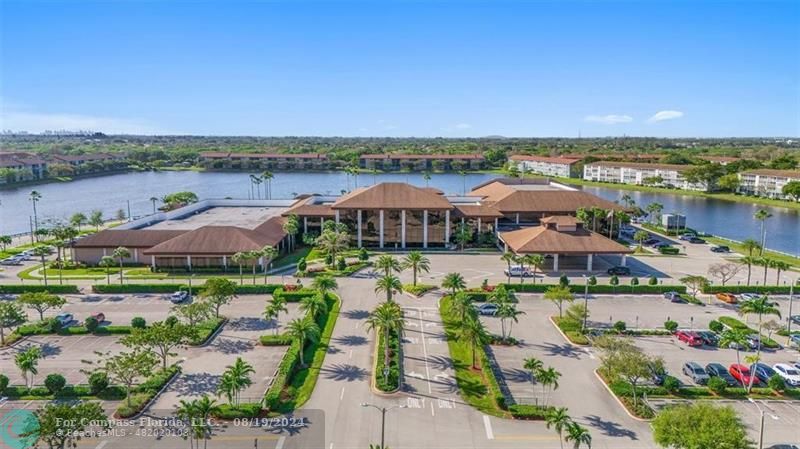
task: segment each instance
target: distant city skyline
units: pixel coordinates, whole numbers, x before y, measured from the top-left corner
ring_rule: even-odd
[[[28,2],[13,0],[0,2],[0,129],[36,133],[48,130],[89,130],[113,134],[401,137],[613,137],[617,136],[686,137],[798,137],[800,127],[800,3],[789,1],[759,2],[700,2],[678,1],[626,2],[339,2]]]

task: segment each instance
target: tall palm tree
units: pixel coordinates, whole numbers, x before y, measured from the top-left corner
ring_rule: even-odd
[[[758,317],[758,326],[757,331],[760,337],[762,333],[762,317],[765,315],[777,316],[780,320],[781,316],[779,308],[775,307],[772,302],[771,303],[766,295],[759,298],[745,301],[740,304],[738,312],[740,316],[755,315]],[[760,343],[757,348],[757,353],[756,357],[760,359],[761,347]],[[753,379],[751,375],[750,385],[748,389],[752,387]]]
[[[402,332],[403,324],[404,323],[402,309],[395,303],[388,302],[379,304],[366,320],[366,330],[369,331],[375,330],[384,332],[383,344],[384,358],[384,366],[388,368],[390,365],[390,333],[394,331],[398,333]],[[388,382],[388,370],[384,370],[384,382]]]
[[[252,276],[253,284],[256,285],[256,271],[258,264],[259,259],[263,256],[261,250],[252,250],[254,251],[249,251],[245,253],[247,258],[247,260],[251,262],[252,272]]]
[[[541,360],[534,357],[529,357],[524,359],[523,368],[527,370],[530,374],[532,386],[532,391],[540,371],[544,368],[543,362]]]
[[[397,259],[390,255],[381,255],[375,262],[374,266],[378,269],[383,270],[385,276],[389,276],[394,272],[400,273],[403,268],[401,264]]]
[[[67,247],[67,241],[59,239],[52,243],[57,249],[57,253],[60,255],[57,257],[57,261],[59,280],[59,284],[62,285],[63,283],[63,270],[64,260],[61,254],[63,249]],[[65,256],[67,251],[63,251]]]
[[[506,251],[508,252],[504,252],[501,258],[502,261],[507,263],[507,283],[510,284],[511,282],[511,266],[512,262],[516,262],[516,256],[514,253]]]
[[[32,203],[34,219],[34,236],[36,235],[36,231],[38,231],[38,220],[37,203],[41,200],[42,196],[38,191],[34,190],[29,193],[29,199]],[[38,237],[36,237],[36,241],[38,241]]]
[[[107,284],[110,285],[110,267],[114,266],[116,262],[114,261],[113,257],[109,256],[104,256],[99,260],[98,265],[105,268],[107,279]]]
[[[545,417],[546,426],[549,430],[552,426],[558,434],[561,447],[563,449],[563,433],[572,421],[571,417],[567,414],[567,408],[563,407],[560,407],[549,411]]]
[[[240,281],[240,285],[244,284],[243,283],[243,266],[245,262],[250,259],[247,252],[237,252],[231,257],[231,261],[239,266]]]
[[[288,313],[288,309],[286,305],[286,301],[282,298],[273,296],[270,301],[267,305],[265,309],[264,315],[267,320],[275,320],[275,334],[277,335],[279,325],[279,319],[280,313]]]
[[[425,171],[423,174],[423,178],[425,181],[426,188],[429,187],[429,181],[430,181],[432,177],[430,172],[429,171]]]
[[[558,389],[559,385],[558,380],[561,376],[561,373],[557,371],[552,367],[547,368],[542,370],[539,374],[538,381],[542,384],[543,388],[544,403],[545,407],[547,404],[550,392]]]
[[[783,261],[777,260],[772,260],[770,267],[776,270],[776,285],[780,285],[780,276],[782,271],[787,271],[791,269],[791,265]]]
[[[747,276],[746,285],[750,285],[751,280],[752,268],[753,265],[758,265],[759,259],[758,257],[749,256],[745,256],[738,261],[747,266]]]
[[[747,346],[747,341],[748,331],[741,329],[726,329],[721,333],[718,345],[720,348],[727,347],[733,347],[736,351],[736,363],[740,364],[741,361],[740,356],[740,350]],[[742,382],[742,387],[746,389],[746,384]]]
[[[529,254],[524,256],[523,255],[524,262],[530,266],[533,270],[533,284],[537,283],[536,282],[536,276],[537,270],[543,269],[545,261],[544,257],[540,254]]]
[[[317,341],[320,335],[320,330],[317,324],[308,318],[300,319],[299,318],[291,321],[287,327],[287,333],[293,338],[299,340],[299,347],[300,363],[303,368],[307,366],[305,362],[304,353],[304,348],[307,341]]]
[[[246,362],[241,357],[237,357],[233,365],[227,366],[225,371],[223,374],[223,379],[227,378],[227,386],[230,390],[228,398],[230,403],[231,396],[234,399],[236,408],[240,405],[241,390],[253,384],[250,375],[255,373],[253,366]]]
[[[156,205],[159,200],[157,197],[153,196],[152,198],[151,196],[149,200],[152,204],[153,210],[153,214],[155,214],[157,213],[157,209]]]
[[[384,292],[386,295],[387,302],[392,302],[393,292],[402,293],[403,290],[401,281],[397,276],[393,275],[385,275],[378,278],[374,291],[377,293]]]
[[[263,270],[264,272],[264,280],[265,284],[267,283],[268,273],[269,272],[268,268],[273,259],[278,256],[279,252],[275,247],[267,245],[262,248],[260,256],[264,258]]]
[[[334,291],[338,288],[338,284],[336,280],[332,277],[327,275],[321,275],[314,278],[311,284],[311,287],[319,291],[325,295],[329,292]]]
[[[430,271],[430,260],[419,251],[414,250],[409,252],[404,259],[402,265],[405,268],[411,268],[413,275],[413,285],[417,286],[417,276],[418,272],[422,272],[426,273]]]
[[[294,250],[296,236],[299,232],[300,227],[299,220],[297,216],[292,213],[283,224],[283,229],[289,237],[289,252]]]
[[[455,295],[459,291],[466,290],[466,283],[463,277],[460,273],[448,273],[443,279],[442,283],[442,287],[451,291],[451,295]]]
[[[271,182],[275,175],[270,171],[265,171],[261,173],[261,177],[265,182],[265,198],[272,200]]]
[[[44,285],[47,286],[48,282],[46,266],[46,261],[45,259],[51,252],[50,248],[44,245],[38,245],[33,248],[32,253],[34,257],[39,257],[41,261],[42,267],[42,272],[44,279]]]
[[[458,334],[460,339],[470,344],[472,356],[472,367],[477,369],[477,347],[486,343],[489,337],[488,334],[479,318],[473,315],[467,315],[465,320],[461,322]]]
[[[466,320],[467,316],[476,314],[476,311],[473,305],[471,297],[464,292],[459,292],[451,296],[451,306],[455,314],[460,317],[460,323]]]
[[[585,444],[588,449],[591,449],[592,437],[588,430],[584,427],[574,422],[570,422],[567,427],[567,433],[565,440],[573,443],[573,449],[580,449],[581,444]]]
[[[754,219],[760,222],[760,236],[761,234],[760,243],[760,251],[759,255],[762,256],[765,248],[766,240],[766,220],[773,216],[770,212],[764,209],[759,209],[754,215]]]
[[[123,262],[125,258],[129,258],[131,255],[130,251],[125,247],[120,246],[115,249],[112,254],[112,257],[118,260],[120,270],[119,274],[120,284],[122,285],[124,282],[123,266]]]
[[[327,312],[328,308],[327,303],[322,293],[319,293],[304,297],[300,302],[299,308],[310,316],[312,320],[316,320],[317,317]]]
[[[768,269],[774,266],[776,260],[766,257],[761,257],[757,259],[757,265],[762,266],[764,270],[763,273],[763,285],[767,285],[767,279]]]
[[[317,247],[325,253],[330,255],[332,263],[335,263],[337,254],[348,248],[350,237],[348,233],[335,230],[326,230],[317,238],[316,243]]]

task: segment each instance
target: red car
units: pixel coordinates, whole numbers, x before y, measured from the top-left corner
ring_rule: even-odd
[[[729,367],[729,373],[738,381],[743,385],[749,385],[752,376],[753,378],[753,385],[757,385],[760,383],[758,379],[753,376],[747,366],[739,364],[731,364]]]
[[[675,334],[678,340],[686,343],[690,346],[702,346],[704,342],[701,336],[695,332],[679,330]]]

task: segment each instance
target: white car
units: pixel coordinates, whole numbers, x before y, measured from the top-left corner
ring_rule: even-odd
[[[189,299],[189,293],[186,291],[177,291],[170,296],[170,301],[174,304],[179,304]]]
[[[739,295],[740,300],[745,301],[758,299],[762,296],[754,293],[743,293]]]
[[[516,277],[529,277],[533,275],[533,272],[526,267],[521,266],[517,265],[515,266],[511,266],[509,271],[508,269],[504,270],[504,274],[507,276]]]
[[[477,306],[476,307],[478,314],[483,315],[493,316],[497,313],[498,309],[498,305],[491,303],[484,303]]]
[[[74,319],[73,315],[69,313],[59,313],[55,318],[59,325],[62,326],[67,326],[67,325],[71,324]]]
[[[784,379],[785,383],[791,386],[795,387],[800,386],[800,370],[788,364],[781,363],[773,365],[773,368],[780,377]]]

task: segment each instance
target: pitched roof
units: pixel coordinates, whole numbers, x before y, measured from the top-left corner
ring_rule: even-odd
[[[500,233],[500,239],[506,243],[513,252],[518,253],[559,254],[609,254],[632,253],[631,249],[601,235],[579,227],[573,231],[559,231],[551,227],[543,226],[536,226],[513,231]]]
[[[580,159],[569,158],[559,157],[550,157],[531,155],[513,155],[509,158],[514,161],[522,161],[545,162],[557,164],[562,164],[571,165],[576,163],[580,161]]]
[[[247,251],[259,250],[266,246],[273,246],[279,243],[286,235],[282,227],[285,219],[281,217],[273,217],[258,227],[252,230],[233,226],[205,226],[185,233],[175,238],[166,241],[142,252],[146,255],[189,255],[193,254],[214,255],[227,255]]]
[[[302,216],[325,217],[334,217],[335,213],[331,208],[331,204],[313,204],[316,197],[312,196],[307,198],[299,200],[282,214],[284,217],[292,215]]]
[[[185,230],[154,230],[140,229],[122,230],[108,229],[87,236],[75,242],[74,248],[108,248],[121,246],[131,248],[149,248],[185,233]]]
[[[485,158],[480,154],[404,154],[394,154],[390,153],[388,154],[365,154],[360,156],[361,159],[424,159],[447,160],[482,160]]]
[[[454,209],[449,201],[443,196],[425,189],[402,183],[391,183],[387,182],[374,185],[369,187],[357,189],[343,196],[333,203],[332,209],[376,209],[437,210]]]
[[[583,222],[574,217],[570,216],[548,216],[550,217],[544,217],[539,221],[544,224],[569,225],[574,226],[578,224]]]
[[[793,178],[800,179],[800,171],[792,170],[761,169],[756,169],[754,170],[749,170],[743,173],[746,174],[752,174],[766,176],[780,177]]]
[[[550,214],[558,214],[573,213],[579,208],[590,208],[594,207],[615,210],[625,210],[622,206],[582,191],[549,189],[531,190],[519,188],[500,182],[486,184],[474,190],[469,194],[483,197],[485,201],[493,202],[495,208],[504,214],[520,212],[536,212]]]
[[[263,159],[327,159],[327,155],[320,153],[251,153],[221,152],[209,151],[200,153],[200,158],[240,158]]]
[[[492,218],[501,218],[504,216],[500,211],[496,209],[492,203],[484,203],[480,204],[454,204],[455,210],[453,216],[456,217],[463,217],[467,218],[469,217]]]

